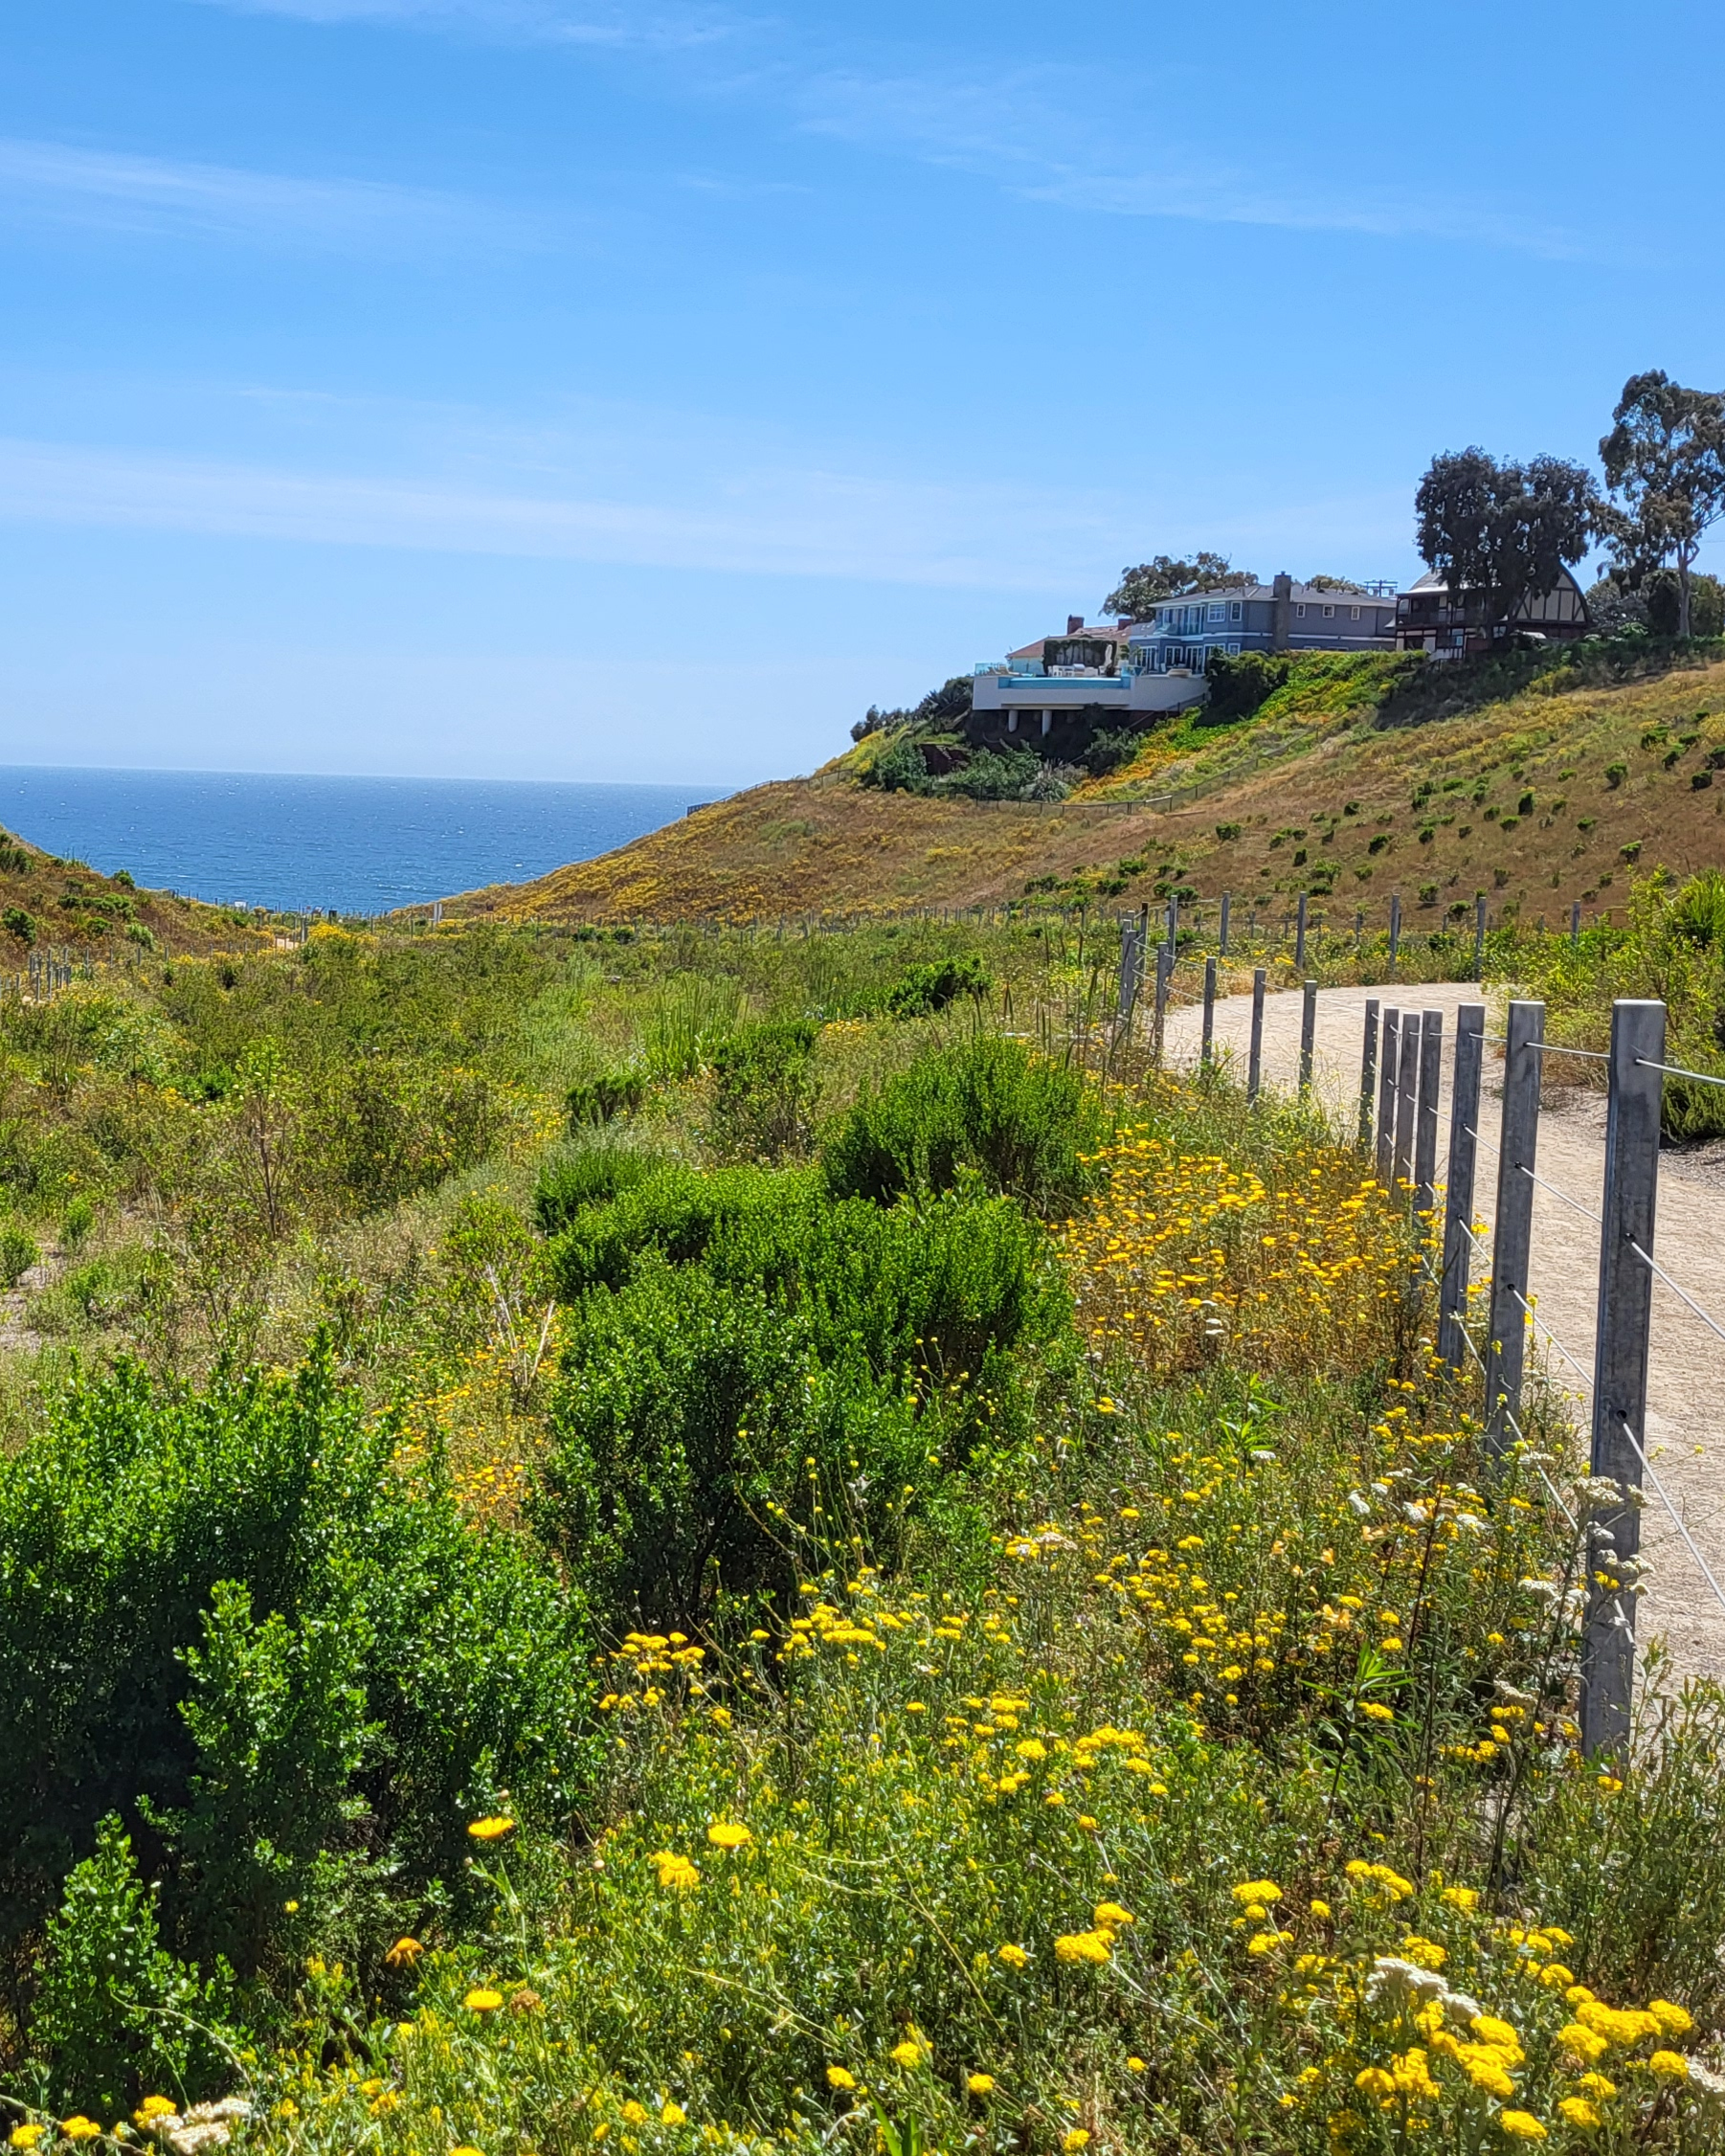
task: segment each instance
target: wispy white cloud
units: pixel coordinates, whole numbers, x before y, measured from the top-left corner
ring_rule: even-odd
[[[53,143],[0,138],[0,222],[70,222],[118,232],[234,236],[353,249],[529,237],[527,224],[445,191],[367,181],[297,177],[213,164],[86,148]]]
[[[640,5],[604,4],[604,0],[202,0],[236,12],[287,16],[313,23],[396,25],[458,33],[504,41],[661,51],[715,43],[735,34],[739,18],[717,7],[698,4]]]
[[[983,177],[1028,200],[1051,202],[1088,214],[1467,241],[1561,258],[1579,253],[1578,239],[1543,216],[1448,193],[1439,197],[1364,180],[1343,184],[1254,168],[1192,147],[1158,118],[1163,105],[1148,91],[1125,101],[1121,82],[1083,69],[1043,67],[979,78],[933,74],[883,75],[837,71],[811,75],[795,91],[794,101],[804,130]]]
[[[13,523],[166,531],[290,542],[749,573],[843,578],[939,587],[1047,591],[1067,581],[1075,561],[1112,560],[1131,515],[1124,500],[1081,490],[874,477],[841,469],[710,455],[705,468],[664,447],[679,438],[674,420],[657,446],[645,440],[652,415],[639,415],[644,443],[637,460],[614,438],[584,456],[581,444],[517,443],[514,455],[488,460],[458,453],[462,471],[489,461],[478,480],[293,468],[274,462],[199,458],[24,439],[0,439],[0,519]]]

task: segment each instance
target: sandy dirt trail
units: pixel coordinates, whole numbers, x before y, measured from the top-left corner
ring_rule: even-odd
[[[1603,1094],[1558,1087],[1544,1095],[1536,1156],[1537,1173],[1593,1219],[1540,1187],[1535,1190],[1531,1282],[1540,1322],[1580,1368],[1573,1367],[1541,1335],[1539,1348],[1553,1383],[1572,1398],[1579,1426],[1586,1429],[1594,1346],[1605,1113]],[[1658,1282],[1654,1291],[1647,1439],[1653,1469],[1716,1580],[1725,1587],[1725,1344]],[[1455,1011],[1465,1001],[1488,1002],[1488,1035],[1502,1032],[1502,999],[1467,986],[1441,985],[1405,989],[1337,988],[1318,994],[1313,1087],[1335,1116],[1355,1127],[1365,1001],[1445,1013],[1439,1176],[1446,1159]],[[1653,1566],[1637,1622],[1641,1639],[1662,1636],[1670,1652],[1669,1682],[1692,1674],[1725,1678],[1725,1611],[1651,1490],[1643,1516],[1643,1549]],[[1725,1324],[1725,1175],[1714,1146],[1704,1155],[1662,1154],[1654,1256],[1703,1308]],[[1290,1090],[1297,1079],[1302,997],[1295,991],[1266,998],[1264,1053],[1264,1083]],[[1476,1216],[1490,1224],[1495,1195],[1502,1050],[1489,1042],[1475,1199]],[[1216,1044],[1243,1073],[1250,1031],[1250,996],[1236,996],[1217,1004]],[[1200,1033],[1200,1009],[1186,1005],[1168,1013],[1168,1050],[1176,1065],[1197,1062]]]

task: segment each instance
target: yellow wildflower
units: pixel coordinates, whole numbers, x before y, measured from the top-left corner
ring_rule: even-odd
[[[907,2069],[919,2066],[924,2060],[924,2046],[919,2042],[907,2039],[894,2046],[890,2055],[894,2061],[902,2067]]]
[[[1401,1943],[1401,1953],[1406,1959],[1422,1968],[1433,1971],[1441,1970],[1447,1959],[1447,1951],[1440,1944],[1419,1934],[1405,1936]]]
[[[851,2091],[856,2089],[858,2084],[853,2075],[843,2066],[831,2065],[826,2070],[826,2077],[830,2087],[838,2091]]]
[[[710,1844],[724,1851],[735,1851],[754,1839],[748,1826],[733,1822],[721,1822],[708,1826],[706,1836]]]
[[[1066,2156],[1075,2156],[1088,2145],[1091,2136],[1086,2129],[1074,2128],[1067,2131],[1063,2139],[1062,2146]]]
[[[1654,2052],[1647,2062],[1650,2071],[1658,2077],[1674,2080],[1683,2080],[1688,2078],[1688,2060],[1684,2055],[1667,2049],[1661,2049]]]
[[[1584,2098],[1572,2096],[1561,2100],[1557,2106],[1559,2116],[1568,2123],[1579,2128],[1593,2128],[1602,2124],[1602,2115],[1595,2104]]]
[[[100,2137],[101,2132],[100,2124],[81,2114],[76,2114],[71,2118],[60,2122],[60,2132],[66,2139],[77,2142]]]
[[[1530,2113],[1519,2110],[1506,2110],[1499,2113],[1497,2122],[1500,2130],[1514,2139],[1534,2142],[1548,2139],[1548,2130],[1544,2124]]]
[[[1230,1890],[1233,1898],[1243,1904],[1266,1906],[1282,1898],[1282,1890],[1276,1883],[1266,1880],[1255,1880],[1237,1885]]]
[[[1669,2036],[1681,2035],[1692,2031],[1694,2024],[1691,2016],[1682,2006],[1661,1999],[1653,1999],[1647,2010],[1658,2023],[1661,2032]]]
[[[481,2013],[491,2011],[501,2008],[504,2002],[502,1992],[487,1987],[482,1987],[469,1990],[463,2000],[463,2006],[470,2010]]]
[[[467,1829],[469,1836],[481,1842],[487,1842],[498,1839],[513,1830],[515,1824],[514,1819],[504,1816],[488,1816],[470,1823]]]
[[[1102,1965],[1111,1958],[1110,1941],[1103,1932],[1091,1931],[1060,1936],[1054,1943],[1057,1960],[1064,1963]]]
[[[146,2123],[150,2119],[175,2115],[179,2106],[172,2100],[158,2095],[147,2095],[142,2100],[134,2116],[140,2124]]]
[[[1027,1952],[1020,1946],[1011,1943],[1001,1945],[997,1951],[997,1959],[1006,1965],[1015,1969],[1021,1969],[1028,1965],[1030,1958]]]
[[[14,2148],[24,2150],[32,2149],[42,2138],[46,2130],[40,2123],[27,2122],[13,2128],[10,2136],[10,2145]]]
[[[995,2077],[987,2074],[978,2072],[968,2074],[966,2085],[968,2093],[974,2096],[983,2097],[992,2093],[996,2086]]]
[[[411,1936],[402,1936],[383,1958],[390,1965],[397,1967],[411,1967],[424,1950],[423,1945]]]
[[[1597,2061],[1609,2048],[1604,2037],[1596,2033],[1579,2022],[1571,2022],[1558,2030],[1557,2042],[1579,2061],[1590,2065]]]
[[[667,1849],[652,1853],[649,1860],[656,1868],[659,1885],[662,1890],[683,1892],[694,1890],[699,1884],[700,1875],[698,1868],[688,1859]]]
[[[1391,2074],[1379,2067],[1368,2067],[1356,2075],[1355,2084],[1363,2094],[1381,2100],[1393,2099],[1396,2089],[1396,2083]]]
[[[1110,1928],[1119,1929],[1132,1924],[1135,1920],[1131,1914],[1117,1903],[1106,1901],[1097,1905],[1094,1911],[1094,1921],[1099,1928]]]
[[[667,2100],[662,2106],[661,2114],[661,2122],[666,2125],[679,2125],[686,2122],[687,2114],[683,2107],[674,2101]]]

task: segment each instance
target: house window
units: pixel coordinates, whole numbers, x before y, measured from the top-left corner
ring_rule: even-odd
[[[1302,602],[1295,605],[1294,612],[1297,618],[1304,618],[1307,612],[1306,603]]]
[[[1240,622],[1243,618],[1243,602],[1237,601],[1228,602],[1228,618],[1231,622]],[[1230,647],[1237,650],[1239,646],[1234,646]]]
[[[1212,602],[1208,608],[1208,618],[1211,622],[1221,622],[1224,618],[1223,605],[1220,602]]]
[[[1226,647],[1229,656],[1238,656],[1241,651],[1241,642],[1237,640],[1230,640]]]
[[[1334,616],[1335,610],[1333,604],[1325,604],[1322,610],[1324,619],[1332,619]]]
[[[1361,609],[1357,606],[1353,606],[1350,611],[1350,617],[1353,621],[1359,621]]]

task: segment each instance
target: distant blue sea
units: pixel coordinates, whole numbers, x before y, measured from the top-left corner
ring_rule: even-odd
[[[614,848],[681,817],[692,804],[720,797],[719,790],[652,785],[410,779],[17,767],[0,767],[0,823],[32,843],[110,873],[125,867],[141,887],[171,889],[211,902],[370,913],[428,901],[492,883],[520,881]]]

